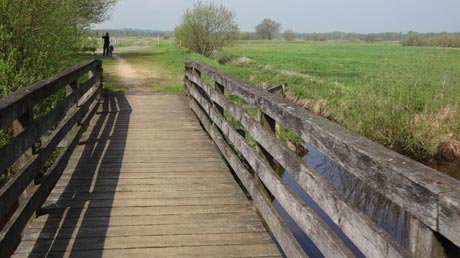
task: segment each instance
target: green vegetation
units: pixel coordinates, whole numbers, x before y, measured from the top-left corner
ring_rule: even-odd
[[[256,33],[261,39],[273,40],[275,34],[279,33],[281,29],[281,24],[275,21],[268,18],[264,18],[261,23],[255,27]]]
[[[234,46],[225,48],[208,59],[184,49],[177,49],[172,43],[164,42],[160,49],[165,53],[156,57],[157,61],[164,65],[178,78],[182,78],[183,63],[193,60],[201,60],[262,88],[288,82],[288,96],[291,100],[360,134],[405,154],[421,160],[439,156],[451,159],[460,157],[460,105],[458,99],[460,99],[460,74],[456,69],[460,61],[460,52],[454,49],[436,48],[403,47],[396,44],[369,44],[365,43],[260,41],[239,41]],[[299,140],[293,135],[280,129],[280,138],[289,140],[295,144]],[[183,84],[178,80],[178,85]]]
[[[44,0],[2,0],[0,6],[0,97],[3,97],[44,78],[51,76],[57,72],[77,63],[82,60],[80,51],[94,46],[95,42],[87,37],[88,28],[90,24],[100,22],[106,19],[109,9],[115,4],[117,0],[58,0],[54,1]],[[34,107],[33,114],[35,118],[40,117],[56,105],[59,100],[63,98],[64,91],[47,99],[42,103]],[[13,137],[8,128],[0,128],[0,147],[4,146]],[[6,171],[0,171],[0,187],[14,172],[14,165]]]
[[[426,48],[406,48],[399,45],[381,44],[290,42],[274,41],[276,42],[244,41],[224,50],[219,59],[224,60],[225,70],[258,86],[265,87],[288,82],[289,97],[294,101],[319,114],[338,122],[348,128],[376,141],[415,157],[422,158],[433,157],[440,154],[452,158],[460,156],[460,126],[458,122],[460,117],[460,87],[460,74],[457,70],[460,54],[457,50]]]
[[[75,63],[75,54],[87,43],[87,29],[91,23],[103,21],[107,16],[108,11],[117,0],[90,0],[83,3],[79,0],[64,1],[60,0],[56,1],[38,0],[34,1],[20,0],[6,0],[0,2],[0,78],[0,96],[4,96],[35,81],[45,78],[66,67]]]
[[[175,36],[178,44],[198,53],[208,57],[216,50],[220,49],[231,41],[237,37],[238,30],[238,26],[235,20],[235,13],[231,11],[224,6],[215,4],[211,2],[206,4],[196,1],[192,10],[187,10],[183,16],[181,24],[175,28]]]
[[[416,46],[439,47],[445,47],[460,48],[460,34],[449,33],[433,34],[434,33],[428,34],[411,33],[400,42],[405,46]]]

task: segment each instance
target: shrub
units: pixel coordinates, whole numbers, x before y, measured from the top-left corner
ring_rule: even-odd
[[[195,3],[195,4],[192,10],[187,10],[182,19],[182,23],[175,28],[175,36],[178,44],[204,56],[209,57],[215,51],[223,47],[238,36],[238,26],[234,20],[235,18],[235,13],[226,8],[222,5],[218,5],[213,3],[204,4],[199,1]]]

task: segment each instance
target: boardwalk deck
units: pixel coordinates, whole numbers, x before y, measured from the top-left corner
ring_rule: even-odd
[[[205,133],[201,128],[181,96],[164,94],[139,94],[117,93],[106,98],[99,113],[95,116],[81,144],[76,148],[62,177],[47,200],[40,216],[34,220],[26,230],[22,241],[13,257],[221,257],[281,257],[280,253],[262,223]]]

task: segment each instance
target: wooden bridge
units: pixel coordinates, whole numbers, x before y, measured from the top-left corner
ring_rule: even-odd
[[[458,257],[460,253],[460,182],[352,133],[277,96],[199,62],[186,63],[184,81],[186,97],[170,94],[102,93],[102,69],[100,61],[91,61],[76,66],[0,100],[0,129],[10,139],[0,146],[0,171],[3,175],[14,172],[0,190],[0,257],[282,257],[307,257],[308,251],[273,201],[277,201],[283,211],[326,257]],[[409,246],[403,246],[345,198],[334,186],[276,138],[276,133],[282,127],[291,131],[408,213],[410,218]],[[329,223],[302,199],[275,171],[275,167],[282,167],[328,217]],[[227,95],[234,95],[245,102],[244,107],[231,102]],[[53,103],[53,108],[43,113],[43,103]]]

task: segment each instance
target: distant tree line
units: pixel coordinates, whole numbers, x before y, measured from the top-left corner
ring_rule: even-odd
[[[401,42],[404,46],[415,46],[438,47],[445,47],[460,48],[460,33],[428,33],[424,34],[412,32],[409,32],[406,36]]]
[[[103,34],[107,32],[111,35],[115,35],[123,37],[157,37],[158,35],[161,37],[171,37],[173,36],[173,32],[169,31],[151,30],[133,29],[92,29],[90,35],[94,37],[99,37]]]
[[[409,32],[405,33],[399,32],[371,33],[367,34],[359,33],[333,32],[325,33],[298,33],[289,29],[282,32],[278,31],[272,35],[272,39],[298,40],[315,41],[350,41],[373,42],[400,42],[406,46],[426,46],[449,47],[460,47],[460,33],[423,33]],[[257,32],[240,32],[238,38],[240,40],[249,40],[268,39]]]

